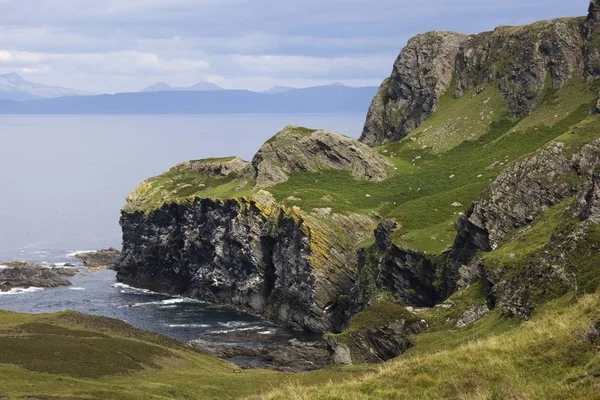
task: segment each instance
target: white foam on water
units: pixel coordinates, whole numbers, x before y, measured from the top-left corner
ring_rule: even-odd
[[[160,306],[159,309],[172,309],[177,308],[177,305],[163,305],[165,306]]]
[[[250,325],[252,325],[252,323],[240,321],[230,321],[228,322],[218,322],[218,324],[224,327],[231,328],[235,328],[246,327]]]
[[[149,305],[156,305],[167,306],[185,303],[197,303],[198,301],[193,299],[187,298],[182,298],[174,298],[158,301],[139,303],[132,304],[131,307],[137,307]]]
[[[97,250],[76,250],[76,251],[69,253],[65,256],[70,257],[75,257],[75,255],[80,254],[86,254],[97,253]]]
[[[85,288],[81,287],[69,287],[70,290],[78,291],[82,291],[86,290]]]
[[[210,333],[215,334],[225,334],[237,332],[255,331],[264,329],[264,327],[258,326],[253,326],[251,327],[247,327],[230,329],[220,330],[210,331]]]
[[[0,295],[12,295],[30,293],[34,292],[41,291],[44,289],[42,288],[34,287],[30,287],[28,288],[13,288],[10,290],[6,292],[0,292]]]
[[[124,293],[129,293],[152,294],[159,294],[159,293],[151,291],[152,290],[146,289],[133,287],[126,284],[120,283],[116,283],[110,286],[114,288],[118,288],[123,289],[119,292],[126,294]]]
[[[208,328],[212,325],[204,324],[195,324],[191,323],[193,324],[166,324],[165,326],[169,327],[170,328]]]
[[[258,334],[265,335],[271,335],[276,333],[276,330],[266,330],[264,331],[258,332]]]
[[[11,267],[4,265],[0,265],[0,270],[13,269],[13,267]]]

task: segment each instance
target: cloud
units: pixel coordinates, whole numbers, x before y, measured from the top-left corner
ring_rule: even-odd
[[[296,85],[337,81],[359,84],[379,82],[390,72],[394,59],[409,38],[417,33],[433,29],[459,31],[468,33],[491,29],[498,24],[514,24],[560,16],[586,14],[586,1],[568,2],[561,0],[431,0],[421,3],[410,0],[100,0],[93,1],[69,0],[0,0],[0,72],[19,71],[40,82],[94,91],[110,91],[135,90],[159,80],[175,85],[192,84],[200,80],[212,79],[224,87],[265,88],[274,83]]]

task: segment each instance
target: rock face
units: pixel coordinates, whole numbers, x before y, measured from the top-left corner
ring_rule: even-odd
[[[354,316],[350,321],[348,330],[338,335],[326,335],[325,338],[333,353],[332,359],[337,364],[378,363],[386,361],[400,355],[413,346],[410,336],[422,332],[427,326],[427,322],[391,303],[381,302]]]
[[[392,166],[385,158],[365,145],[345,136],[333,132],[321,130],[311,130],[304,128],[289,126],[265,143],[257,153],[252,161],[252,165],[255,171],[256,181],[256,186],[260,188],[268,187],[287,181],[290,173],[297,172],[315,172],[335,169],[349,171],[357,179],[376,181],[384,180],[388,175]]]
[[[575,255],[585,253],[593,254],[595,243],[586,244],[595,225],[600,221],[599,194],[598,188],[600,165],[600,139],[585,146],[570,158],[563,143],[555,143],[508,168],[499,176],[488,190],[457,223],[458,234],[452,256],[455,260],[454,269],[463,264],[461,275],[474,279],[482,279],[490,305],[500,307],[503,313],[526,320],[535,308],[544,300],[588,284],[580,278],[582,272],[576,270],[586,258],[575,261]],[[506,243],[509,233],[532,225],[543,211],[564,201],[569,198],[576,198],[573,206],[567,208],[560,217],[564,227],[552,234],[548,243],[539,250],[519,260],[517,266],[506,270],[501,266],[486,265],[485,261],[479,258],[471,259],[478,251],[490,251]]]
[[[371,220],[366,216],[333,214],[328,210],[305,213],[296,208],[289,208],[277,205],[268,192],[261,191],[255,197],[229,200],[197,199],[191,204],[169,204],[152,213],[122,213],[123,247],[117,278],[122,282],[159,291],[186,295],[216,303],[230,305],[265,317],[277,323],[316,332],[338,331],[343,323],[348,301],[346,296],[352,288],[356,274],[356,246],[367,238],[373,228]]]
[[[442,95],[450,86],[453,77],[455,60],[461,45],[469,36],[448,32],[431,32],[412,38],[407,44],[394,64],[391,76],[383,82],[370,107],[363,132],[359,140],[370,146],[397,141],[424,122],[435,110],[439,104],[439,100]]]
[[[477,201],[460,223],[462,231],[461,235],[468,231],[469,245],[478,247],[482,250],[487,251],[497,249],[509,231],[523,227],[532,222],[541,211],[573,195],[576,190],[565,177],[570,173],[575,173],[574,166],[566,155],[565,146],[559,142],[551,145],[539,151],[534,155],[523,160],[504,170],[488,189],[488,193]]]
[[[67,271],[62,268],[47,268],[34,264],[19,262],[11,262],[9,263],[1,263],[0,272],[0,292],[8,291],[14,288],[29,288],[33,287],[42,288],[48,288],[71,285],[71,282],[63,277],[66,275],[72,276],[71,270]]]
[[[310,371],[325,368],[333,363],[328,346],[325,342],[306,342],[295,339],[284,342],[269,343],[261,347],[239,344],[233,344],[222,343],[201,339],[197,339],[188,343],[193,347],[217,357],[229,360],[244,369],[260,368],[288,372],[299,372]]]
[[[85,267],[96,269],[103,268],[114,269],[118,263],[120,256],[120,252],[113,248],[108,249],[100,250],[99,251],[86,253],[79,253],[75,255],[75,257],[81,259]]]
[[[468,36],[444,32],[432,32],[412,38],[401,52],[390,77],[383,82],[371,105],[360,141],[372,146],[398,141],[417,127],[435,111],[444,92],[452,90],[455,97],[463,96],[469,90],[482,88],[486,85],[498,85],[513,116],[522,117],[530,114],[543,97],[544,90],[550,86],[557,89],[574,77],[594,78],[600,76],[600,21],[598,1],[594,0],[590,5],[589,18],[571,18],[538,22],[532,25],[517,27],[500,27],[491,32]],[[455,82],[454,89],[452,83],[453,77]]]
[[[417,252],[400,248],[392,243],[392,235],[397,226],[396,222],[392,220],[382,220],[375,231],[376,247],[370,251],[360,250],[358,258],[358,277],[353,293],[353,305],[352,310],[356,312],[370,305],[379,293],[390,293],[394,298],[394,302],[407,306],[430,307],[442,300],[443,296],[442,288],[435,285],[438,275],[435,263],[424,254]]]

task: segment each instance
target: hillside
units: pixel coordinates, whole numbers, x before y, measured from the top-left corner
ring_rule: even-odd
[[[0,311],[0,399],[127,399],[136,400],[141,398],[164,399],[234,399],[260,393],[286,383],[323,383],[332,379],[341,377],[336,370],[322,371],[297,375],[278,373],[266,371],[246,371],[242,373],[233,365],[196,351],[172,339],[138,330],[120,321],[99,317],[87,316],[73,312],[31,315],[19,314]]]
[[[195,380],[196,367],[184,368],[197,357],[177,349],[184,372],[178,371],[170,384],[199,392],[160,392],[165,374],[152,370],[157,348],[141,361],[158,384],[137,386],[139,373],[128,371],[124,379],[135,393],[159,393],[156,397],[209,398],[226,384],[227,396],[255,399],[589,399],[598,398],[600,326],[600,100],[600,0],[592,0],[588,17],[542,21],[528,26],[502,27],[475,36],[433,31],[410,40],[372,102],[360,141],[315,128],[288,126],[267,141],[249,162],[233,157],[188,161],[143,182],[130,194],[122,210],[123,252],[117,269],[119,281],[157,291],[184,295],[248,311],[288,327],[321,333],[335,363],[347,366],[296,375],[290,383],[285,375],[252,371],[222,376],[216,360],[204,358],[205,380]]]

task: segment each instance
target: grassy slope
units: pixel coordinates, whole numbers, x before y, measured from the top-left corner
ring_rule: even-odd
[[[575,299],[569,295],[542,308],[532,320],[510,329],[511,321],[502,320],[493,314],[457,334],[462,340],[447,340],[445,346],[434,346],[423,351],[424,343],[418,343],[413,351],[381,367],[378,373],[345,382],[336,382],[321,386],[305,387],[294,385],[272,391],[265,399],[357,399],[479,399],[596,399],[600,394],[597,388],[600,359],[597,345],[589,342],[585,336],[589,325],[597,321],[600,309],[600,297],[598,293]]]
[[[338,211],[358,211],[369,215],[375,212],[384,217],[395,218],[403,226],[397,233],[396,241],[401,246],[430,253],[440,253],[454,238],[453,222],[506,166],[557,138],[579,146],[600,136],[597,128],[600,123],[597,117],[588,117],[589,109],[597,90],[597,84],[584,83],[575,79],[560,90],[548,89],[542,104],[531,116],[519,121],[508,117],[501,101],[497,99],[497,89],[491,86],[478,96],[468,93],[457,99],[447,95],[442,100],[438,111],[416,131],[400,142],[383,146],[377,149],[392,160],[398,169],[394,176],[382,183],[356,181],[346,172],[333,172],[294,174],[289,181],[269,189],[280,201],[292,195],[303,200],[293,203],[305,210],[315,207],[332,207]],[[466,122],[481,114],[487,115],[484,122],[470,125]],[[579,123],[582,127],[577,135],[568,133]],[[468,114],[467,120],[455,117],[463,112]],[[448,141],[443,140],[445,131],[449,133]],[[325,200],[323,196],[330,196],[334,201]],[[436,143],[433,148],[425,143]],[[463,128],[465,133],[457,138]]]
[[[49,398],[151,399],[233,399],[261,393],[287,383],[304,384],[318,384],[355,375],[359,369],[347,370],[334,369],[296,375],[256,370],[237,373],[233,365],[195,351],[171,339],[137,330],[120,321],[68,312],[56,314],[27,315],[0,311],[0,398],[23,398],[27,396],[54,396]]]

